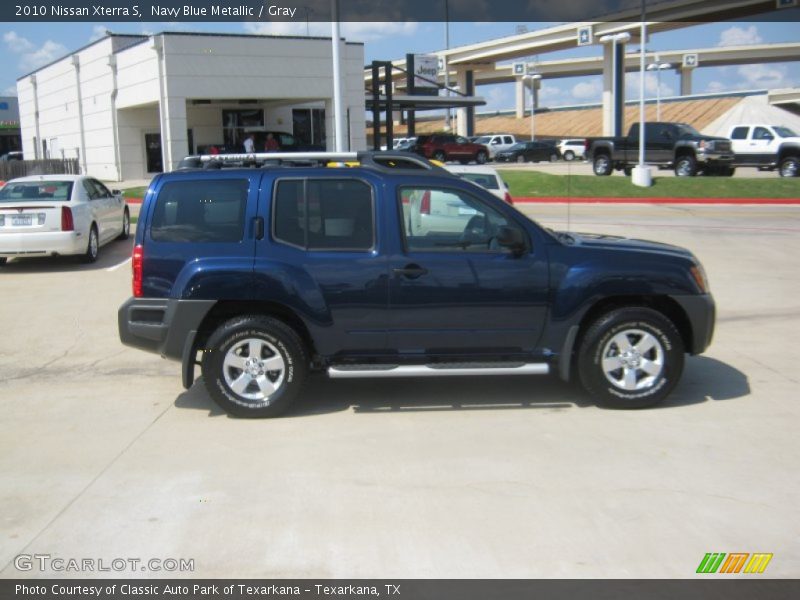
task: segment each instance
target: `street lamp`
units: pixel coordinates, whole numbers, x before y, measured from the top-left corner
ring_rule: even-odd
[[[657,104],[656,102],[657,110],[657,121],[661,121],[660,102],[660,71],[672,68],[673,64],[664,62],[658,62],[658,54],[654,58],[656,62],[649,64],[646,68],[647,71],[655,71],[657,78],[657,87],[656,94]]]
[[[612,78],[613,112],[614,135],[621,135],[617,130],[618,118],[617,112],[618,98],[617,100],[618,92],[616,67],[617,63],[617,52],[616,47],[618,43],[625,43],[629,41],[631,37],[629,32],[623,32],[621,33],[604,35],[599,38],[600,43],[605,44],[612,43]]]
[[[530,73],[523,76],[522,80],[530,80],[531,86],[531,113],[530,117],[531,137],[531,141],[535,141],[535,97],[536,99],[535,90],[536,81],[541,80],[543,76],[539,73]]]

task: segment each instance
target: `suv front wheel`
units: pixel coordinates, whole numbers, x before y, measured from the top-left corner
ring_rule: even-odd
[[[579,347],[578,358],[578,369],[581,382],[586,391],[594,397],[600,405],[612,408],[643,408],[658,404],[670,393],[680,378],[684,362],[684,349],[682,339],[674,324],[662,314],[652,309],[640,307],[627,307],[610,311],[595,321],[587,330]]]
[[[307,359],[303,342],[294,330],[281,321],[265,316],[248,316],[232,319],[222,324],[209,338],[202,358],[202,370],[205,387],[215,402],[230,414],[241,417],[275,417],[287,410],[297,395],[307,373]]]

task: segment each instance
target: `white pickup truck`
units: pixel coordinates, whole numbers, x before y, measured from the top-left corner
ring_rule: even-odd
[[[733,126],[728,135],[732,142],[732,149],[735,155],[734,166],[741,167],[756,167],[762,170],[777,170],[782,177],[796,177],[800,172],[800,136],[790,129],[783,126],[757,123],[755,124],[744,124]]]
[[[488,134],[478,137],[475,141],[475,143],[484,145],[488,148],[490,159],[494,159],[495,155],[499,152],[507,150],[517,143],[516,142],[515,136],[508,134]]]

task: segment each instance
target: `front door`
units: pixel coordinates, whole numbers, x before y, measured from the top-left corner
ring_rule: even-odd
[[[525,230],[513,217],[479,194],[458,189],[409,186],[401,188],[398,195],[402,214],[402,252],[390,258],[389,285],[390,319],[389,346],[407,357],[506,355],[529,355],[535,350],[545,320],[548,269],[543,245],[535,245],[529,239],[527,250],[517,254],[498,246],[495,237],[499,228],[505,226]]]
[[[163,162],[161,138],[160,133],[146,133],[144,137],[145,139],[145,147],[146,169],[147,173],[158,173],[163,172]]]

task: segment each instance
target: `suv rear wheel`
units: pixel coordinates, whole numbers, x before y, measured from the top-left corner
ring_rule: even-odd
[[[476,162],[479,164],[485,164],[488,160],[488,154],[484,151],[479,151],[476,155]]]
[[[680,378],[684,362],[684,349],[682,339],[674,324],[662,314],[651,309],[641,307],[628,307],[610,311],[595,321],[587,330],[580,345],[578,355],[578,369],[581,382],[586,391],[594,397],[600,405],[612,408],[643,408],[658,404],[670,393]]]
[[[202,371],[206,389],[217,404],[230,414],[241,417],[275,417],[287,410],[296,397],[307,373],[307,359],[303,342],[294,330],[281,321],[265,316],[248,316],[232,319],[222,324],[208,339],[202,361]]]
[[[800,159],[794,156],[790,156],[781,160],[779,167],[779,174],[783,177],[796,177],[800,172]]]
[[[433,153],[432,158],[437,161],[442,162],[446,162],[446,156],[444,152],[445,151],[438,150]]]

